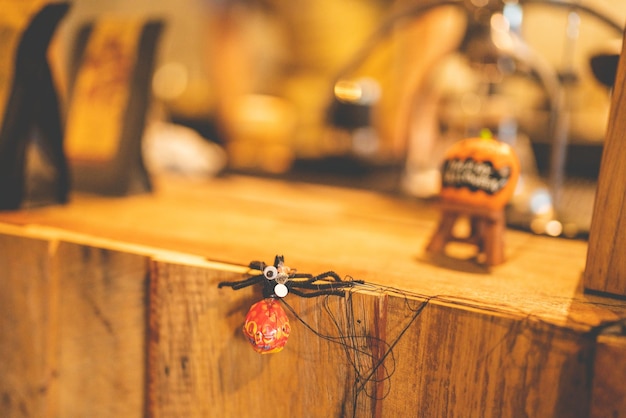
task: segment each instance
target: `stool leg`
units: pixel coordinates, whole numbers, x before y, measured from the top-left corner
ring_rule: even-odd
[[[436,231],[432,237],[427,247],[427,251],[433,253],[442,253],[446,245],[452,239],[452,230],[458,217],[458,213],[452,212],[444,211]]]
[[[500,264],[504,262],[504,244],[503,240],[504,228],[504,218],[494,220],[486,220],[486,230],[484,236],[484,250],[486,257],[486,264],[491,266]]]
[[[479,251],[483,251],[484,244],[485,226],[485,219],[480,216],[470,216],[470,235],[467,241],[468,242],[477,246]]]

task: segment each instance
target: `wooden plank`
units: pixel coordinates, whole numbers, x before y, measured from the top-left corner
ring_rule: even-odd
[[[14,236],[0,235],[0,400],[0,410],[3,417],[18,418],[54,417],[56,412],[56,397],[59,373],[55,350],[58,324],[57,301],[57,278],[52,272],[49,254],[54,246],[49,241]]]
[[[567,325],[572,314],[590,326],[617,319],[613,307],[619,310],[626,306],[624,302],[597,303],[592,310],[586,305],[598,301],[580,296],[580,279],[585,263],[587,243],[579,240],[560,240],[507,229],[507,262],[492,269],[480,268],[459,249],[456,259],[445,257],[434,259],[427,257],[424,250],[436,225],[437,211],[422,203],[367,192],[234,176],[206,181],[188,182],[173,178],[160,178],[156,194],[118,200],[79,195],[67,207],[52,207],[0,214],[0,220],[30,228],[51,227],[98,238],[197,255],[232,264],[244,264],[254,259],[272,260],[275,254],[285,254],[288,264],[302,271],[322,271],[333,269],[341,274],[426,295],[469,295],[485,304],[530,314],[541,313],[543,319]],[[579,315],[573,308],[579,307],[592,315]]]
[[[56,251],[55,262],[59,278],[59,330],[58,341],[59,395],[57,416],[70,417],[96,416],[101,417],[139,417],[143,414],[145,402],[146,351],[145,334],[146,336],[148,262],[144,256],[88,246],[62,242]]]
[[[216,289],[220,280],[237,280],[240,274],[191,266],[156,262],[153,267],[151,298],[150,357],[150,417],[258,416],[263,410],[278,416],[396,417],[413,415],[418,411],[421,416],[510,416],[585,417],[589,414],[590,366],[593,360],[594,335],[552,325],[522,314],[505,314],[485,311],[482,307],[390,293],[385,289],[367,286],[368,291],[351,294],[348,298],[327,298],[305,299],[290,295],[285,299],[304,323],[291,316],[292,333],[285,349],[278,354],[260,355],[251,350],[240,330],[247,310],[259,297],[257,289],[240,290]]]
[[[626,140],[626,42],[624,42],[613,91],[609,120],[602,158],[593,216],[590,231],[588,252],[584,280],[584,285],[587,289],[619,295],[626,296],[626,258],[622,255],[626,249],[626,236],[623,232],[626,228],[626,184],[623,180],[626,176],[626,148],[624,144]]]
[[[591,335],[572,333],[528,317],[490,313],[467,306],[450,305],[431,300],[428,306],[415,321],[395,350],[396,370],[392,380],[393,389],[384,401],[383,416],[393,417],[414,415],[448,417],[462,416],[499,417],[531,416],[536,417],[588,417],[589,366],[593,358],[593,339]],[[394,317],[405,318],[417,310],[416,301],[390,298],[389,319],[391,323],[398,322]]]
[[[242,279],[246,268],[161,253],[151,262],[149,312],[144,308],[148,248],[132,247],[146,254],[128,253],[76,243],[44,244],[36,259],[58,283],[58,308],[47,308],[58,317],[50,347],[57,347],[49,361],[58,372],[52,392],[59,395],[46,401],[58,411],[48,416],[142,416],[144,396],[148,417],[258,416],[264,410],[279,416],[393,417],[420,414],[424,416],[524,416],[575,417],[589,414],[595,330],[594,324],[625,317],[620,302],[588,296],[564,298],[570,314],[555,322],[552,310],[516,310],[508,300],[486,304],[483,295],[419,295],[412,292],[369,284],[346,299],[336,297],[305,299],[290,295],[286,300],[303,322],[290,313],[293,331],[287,346],[280,354],[261,356],[250,349],[240,330],[248,307],[260,298],[259,289],[217,289],[218,281]],[[148,354],[145,358],[146,316],[149,322]],[[32,378],[26,377],[22,385],[32,384]],[[0,234],[3,239],[23,239]],[[7,247],[23,252],[11,242]],[[10,340],[0,338],[0,348]],[[69,236],[88,242],[88,237]],[[22,232],[46,231],[37,228]],[[146,372],[147,390],[143,392]]]
[[[623,328],[620,333],[614,334],[605,334],[598,337],[595,353],[594,372],[592,394],[591,417],[596,418],[603,418],[610,417],[615,418],[626,417],[626,388],[624,384],[624,376],[626,376],[626,339]]]
[[[23,236],[0,234],[0,313],[0,376],[0,409],[3,417],[97,416],[102,417],[141,416],[144,410],[145,392],[145,362],[147,261],[144,256],[43,239],[39,240]]]
[[[353,408],[369,413],[372,407],[367,397],[358,397],[356,405],[354,368],[371,368],[371,353],[347,361],[342,347],[337,341],[344,341],[340,333],[347,325],[345,301],[339,297],[310,299],[290,297],[288,303],[309,328],[289,313],[292,331],[285,349],[277,354],[260,355],[251,349],[241,330],[248,308],[260,298],[259,289],[218,289],[217,284],[223,280],[239,280],[243,274],[184,265],[154,262],[150,302],[150,338],[149,417],[202,417],[225,416],[254,417],[270,414],[277,416],[352,416]],[[359,316],[349,326],[364,327],[368,311],[366,305],[372,305],[373,298],[356,294],[350,306]],[[367,339],[353,342],[367,352]],[[321,303],[327,303],[328,311],[321,308]]]
[[[80,196],[69,206],[0,213],[0,234],[42,238],[36,242],[72,242],[7,250],[3,263],[11,273],[1,285],[10,287],[0,300],[24,309],[50,289],[59,293],[36,308],[53,314],[50,326],[36,318],[22,318],[17,330],[30,323],[40,328],[33,336],[18,332],[18,344],[33,347],[33,338],[47,338],[59,351],[44,362],[32,363],[20,390],[35,387],[49,369],[59,373],[44,400],[36,401],[63,415],[138,416],[145,394],[147,414],[153,417],[257,416],[261,410],[280,416],[405,416],[423,412],[427,416],[467,416],[467,410],[482,416],[580,416],[589,412],[595,334],[606,324],[626,319],[626,301],[583,294],[581,278],[587,246],[583,241],[553,239],[507,230],[507,263],[487,270],[462,257],[463,248],[452,248],[452,257],[429,258],[422,253],[436,223],[436,210],[416,202],[365,192],[242,177],[232,177],[195,183],[161,178],[157,194],[117,200]],[[217,289],[218,281],[240,278],[245,264],[254,259],[270,260],[278,253],[300,272],[336,271],[374,284],[347,299],[302,299],[289,296],[287,301],[311,328],[292,317],[292,334],[286,349],[277,355],[261,356],[251,350],[239,331],[248,307],[259,298],[258,289]],[[145,296],[146,258],[155,258],[150,265],[149,341],[145,343],[145,308],[135,304]],[[21,275],[43,278],[38,287],[22,290]],[[18,359],[9,339],[0,334],[0,347]],[[333,339],[319,338],[312,330],[351,343],[348,352]],[[30,251],[29,267],[12,264]],[[430,301],[418,317],[413,316],[424,299]],[[148,390],[144,393],[140,378],[148,372]],[[73,398],[84,388],[86,399]],[[115,380],[105,364],[121,376]],[[0,319],[2,330],[13,325]],[[147,343],[149,357],[140,357]],[[17,370],[3,364],[9,375]],[[169,257],[169,250],[185,253]],[[115,386],[131,388],[123,394]]]

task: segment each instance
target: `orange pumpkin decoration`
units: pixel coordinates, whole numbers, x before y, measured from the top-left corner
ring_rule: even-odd
[[[446,201],[465,204],[475,207],[483,207],[495,210],[501,210],[506,205],[513,195],[520,173],[520,163],[511,146],[505,143],[489,138],[467,138],[456,143],[446,153],[442,171],[442,186],[440,194],[441,198]]]

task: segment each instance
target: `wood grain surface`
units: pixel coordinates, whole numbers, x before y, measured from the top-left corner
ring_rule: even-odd
[[[588,365],[593,363],[594,334],[577,333],[530,318],[492,313],[417,297],[409,297],[374,288],[342,298],[336,297],[309,299],[290,297],[286,299],[301,322],[291,314],[292,333],[285,349],[277,355],[260,355],[251,350],[240,329],[248,307],[259,298],[258,291],[217,289],[218,281],[237,279],[236,274],[200,267],[154,263],[151,296],[150,417],[256,417],[260,416],[347,417],[452,416],[510,417],[521,416],[548,417],[588,417],[591,377]]]
[[[626,340],[623,335],[623,328],[617,334],[609,333],[598,336],[594,366],[594,376],[591,411],[591,416],[599,418],[604,417],[622,417],[626,416],[626,398],[622,390],[624,386],[623,378],[626,374]]]
[[[0,234],[0,359],[0,417],[80,417],[91,416],[124,417],[141,416],[144,408],[146,348],[146,291],[148,267],[145,256],[59,241]]]
[[[623,255],[626,248],[626,203],[624,199],[626,195],[626,148],[624,144],[626,140],[626,42],[624,42],[614,86],[608,127],[604,145],[594,210],[589,239],[589,250],[585,272],[584,286],[588,289],[622,296],[626,296],[626,259]]]
[[[506,230],[506,263],[490,269],[478,265],[463,245],[449,249],[450,256],[430,258],[424,250],[436,225],[437,211],[424,203],[367,192],[306,184],[233,176],[225,178],[193,182],[172,178],[158,179],[156,193],[122,199],[110,199],[81,195],[75,196],[71,205],[0,213],[0,222],[27,226],[32,229],[51,227],[87,236],[181,252],[235,265],[245,265],[252,260],[272,261],[275,254],[283,254],[288,265],[304,272],[334,270],[341,276],[347,275],[378,284],[430,296],[444,296],[469,300],[505,311],[536,315],[559,324],[594,326],[618,318],[622,303],[584,294],[581,282],[587,248],[585,241],[555,239],[513,230]]]
[[[58,277],[58,333],[56,346],[58,362],[58,410],[55,416],[72,417],[102,416],[119,417],[141,416],[144,408],[146,364],[146,335],[148,263],[146,258],[136,254],[70,243],[61,242],[54,255]]]
[[[601,368],[602,380],[595,374],[597,334],[626,318],[626,301],[583,293],[581,278],[587,246],[584,241],[555,239],[507,229],[507,263],[491,268],[481,267],[462,244],[437,257],[426,256],[425,247],[440,214],[426,203],[368,192],[239,176],[200,181],[160,178],[156,193],[115,200],[77,194],[70,205],[0,213],[0,236],[4,245],[3,268],[12,273],[1,281],[7,303],[25,293],[16,277],[40,277],[42,288],[14,308],[12,320],[2,322],[0,347],[34,371],[21,377],[23,386],[36,387],[39,377],[59,373],[46,396],[32,404],[71,417],[97,412],[97,416],[206,417],[308,416],[313,417],[479,416],[588,417],[604,381],[620,380],[619,370]],[[284,254],[286,263],[300,272],[316,274],[334,269],[340,276],[367,281],[346,298],[286,299],[293,331],[286,348],[280,354],[261,356],[251,350],[240,331],[247,309],[260,298],[259,289],[217,289],[218,281],[243,279],[250,260],[271,261],[276,253]],[[43,297],[50,287],[57,296],[37,306],[47,312],[29,320],[16,314]],[[50,341],[44,349],[28,340],[38,334],[16,331],[31,325]],[[47,362],[28,362],[41,351]],[[14,400],[18,385],[3,389]],[[18,376],[12,366],[3,365],[9,375]],[[626,396],[620,385],[613,396]],[[15,413],[8,416],[47,416]],[[34,351],[16,349],[24,344]]]
[[[49,256],[51,247],[48,241],[14,236],[0,235],[0,374],[0,408],[4,417],[49,417],[56,409],[56,398],[58,371],[58,360],[52,347],[57,346],[58,308],[54,295],[58,287]]]

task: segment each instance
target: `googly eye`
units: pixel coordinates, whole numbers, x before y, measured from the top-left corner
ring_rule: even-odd
[[[278,274],[278,271],[276,267],[272,266],[266,266],[263,271],[263,275],[269,280],[274,280]]]

